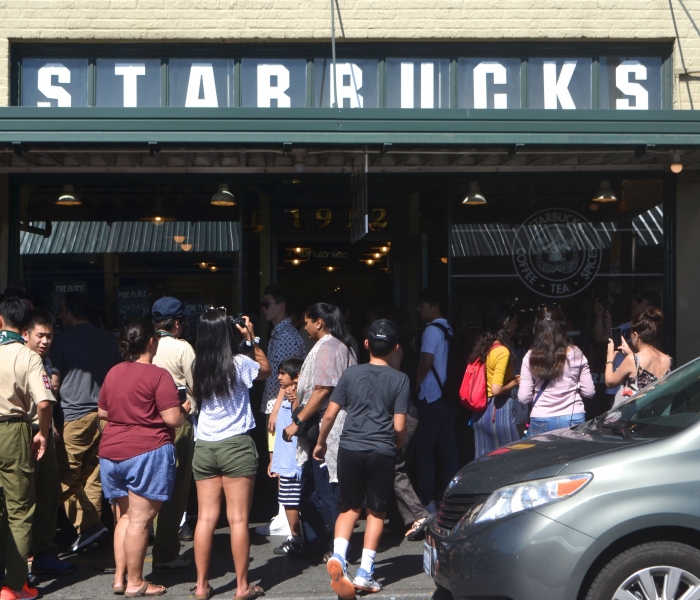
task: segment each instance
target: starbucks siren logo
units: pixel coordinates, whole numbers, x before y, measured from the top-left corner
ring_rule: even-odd
[[[553,298],[563,298],[575,295],[587,287],[593,280],[599,269],[602,258],[602,243],[593,225],[578,213],[567,209],[548,209],[537,213],[525,221],[516,232],[513,248],[513,258],[516,271],[523,282],[533,291],[542,296]]]

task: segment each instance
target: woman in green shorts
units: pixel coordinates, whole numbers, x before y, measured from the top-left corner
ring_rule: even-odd
[[[258,456],[254,442],[248,433],[256,426],[250,404],[249,390],[254,380],[262,380],[270,377],[270,368],[266,356],[258,345],[249,318],[244,316],[245,326],[240,326],[227,317],[225,309],[212,309],[206,311],[200,318],[197,335],[196,360],[193,371],[194,395],[200,407],[193,467],[199,506],[198,521],[194,536],[195,556],[197,571],[196,600],[207,600],[212,591],[209,585],[208,574],[214,532],[219,519],[222,493],[226,499],[237,587],[235,599],[251,600],[264,594],[262,588],[248,584],[249,540],[248,521],[252,500],[255,476],[258,466]],[[252,351],[253,359],[240,352],[240,347]]]

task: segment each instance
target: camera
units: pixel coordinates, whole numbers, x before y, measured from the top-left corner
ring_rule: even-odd
[[[236,325],[245,328],[246,324],[243,313],[239,313],[230,317],[230,321],[232,325]]]

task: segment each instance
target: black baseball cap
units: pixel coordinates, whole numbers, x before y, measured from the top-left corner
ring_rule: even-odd
[[[394,323],[385,319],[380,319],[372,322],[368,330],[368,337],[370,350],[379,352],[383,356],[389,353],[396,345],[399,341],[399,334],[398,329]]]
[[[174,318],[180,316],[190,316],[191,312],[185,308],[181,301],[173,297],[163,297],[155,302],[152,308],[152,314],[154,321],[158,322]]]

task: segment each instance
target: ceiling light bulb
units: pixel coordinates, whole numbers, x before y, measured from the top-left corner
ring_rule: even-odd
[[[211,198],[210,204],[214,206],[227,207],[231,207],[236,205],[235,196],[230,192],[228,184],[219,184],[219,190]]]
[[[673,158],[673,162],[670,167],[670,169],[673,173],[677,174],[681,172],[683,168],[683,164],[681,163],[680,154],[681,153],[674,153]]]
[[[334,271],[334,267],[332,266],[328,266],[327,269],[328,272],[332,272]]]
[[[211,265],[210,264],[209,269],[212,272],[216,272],[217,270],[217,266],[215,265]]]
[[[472,205],[476,206],[481,205],[486,205],[487,202],[484,196],[480,193],[480,189],[478,181],[472,181],[469,185],[469,191],[466,197],[462,200],[462,204],[467,205]]]
[[[72,206],[77,206],[82,204],[82,202],[75,192],[73,185],[64,185],[62,194],[59,197],[55,203],[56,205],[69,207]]]
[[[599,188],[592,199],[593,202],[605,203],[614,202],[618,200],[613,191],[608,180],[601,180]]]
[[[380,249],[381,252],[385,254],[389,252],[390,248],[387,246],[382,246]]]
[[[295,266],[297,266],[302,262],[298,259],[293,259],[292,262]]]
[[[193,245],[191,244],[182,244],[181,247],[182,250],[186,252],[189,252],[193,247]]]
[[[378,260],[382,258],[382,254],[380,253],[374,253],[373,256],[373,258]]]
[[[208,263],[204,262],[200,262],[199,264],[200,268],[205,269],[209,266]]]
[[[368,266],[372,266],[375,262],[374,259],[368,259],[367,258],[366,263]]]
[[[174,241],[179,244],[183,243],[185,240],[185,236],[181,235],[176,235],[172,237]]]
[[[293,249],[296,254],[301,254],[302,250],[302,248],[300,247],[297,247]]]

